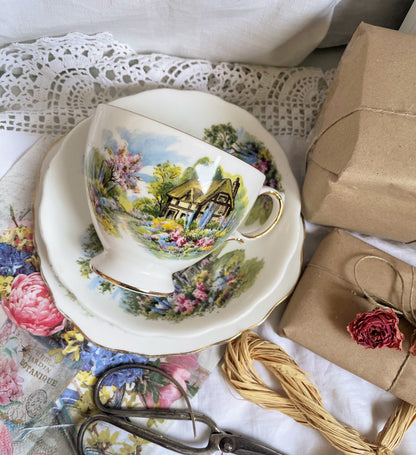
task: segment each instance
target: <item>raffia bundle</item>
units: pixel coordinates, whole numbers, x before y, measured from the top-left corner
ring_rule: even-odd
[[[308,378],[307,375],[283,349],[273,343],[263,339],[253,332],[244,332],[241,337],[230,342],[227,347],[222,368],[224,376],[242,397],[266,409],[276,410],[282,412],[302,424],[317,430],[338,450],[348,455],[392,455],[394,449],[398,447],[406,432],[416,418],[416,407],[405,402],[401,402],[388,420],[374,443],[370,442],[355,429],[338,421],[324,408],[321,397],[318,391]],[[265,384],[256,371],[254,365],[254,361],[260,361],[278,380],[287,396],[280,395]]]

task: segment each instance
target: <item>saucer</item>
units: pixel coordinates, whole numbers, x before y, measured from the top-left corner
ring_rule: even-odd
[[[202,93],[163,89],[146,92],[118,100],[112,104],[144,114],[201,138],[213,138],[213,125],[230,125],[242,144],[254,144],[262,155],[262,164],[270,181],[273,177],[273,161],[282,178],[273,184],[280,184],[285,195],[285,208],[278,226],[266,236],[254,242],[246,243],[229,242],[223,250],[175,276],[176,292],[172,299],[156,299],[123,290],[96,277],[88,268],[89,257],[97,253],[99,246],[93,230],[84,191],[83,162],[84,148],[90,120],[83,121],[65,137],[53,146],[43,164],[35,204],[36,241],[41,261],[42,272],[55,298],[57,307],[93,342],[113,350],[120,350],[149,355],[163,355],[191,352],[225,341],[262,322],[276,305],[288,295],[297,281],[300,271],[304,233],[300,210],[299,191],[283,151],[270,134],[247,112],[214,96]]]

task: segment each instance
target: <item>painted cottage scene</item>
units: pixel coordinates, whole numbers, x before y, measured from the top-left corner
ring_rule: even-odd
[[[107,163],[103,168],[109,167],[122,173],[124,160],[130,160],[130,169],[134,168],[134,174],[146,188],[135,190],[135,180],[124,179],[126,190],[123,197],[119,184],[115,184],[108,169],[98,169],[92,190],[97,198],[106,197],[95,209],[101,211],[102,221],[107,223],[106,204],[116,204],[124,207],[120,213],[143,208],[149,218],[146,231],[143,235],[144,241],[162,243],[167,248],[180,248],[185,245],[200,243],[202,248],[210,248],[209,242],[204,241],[203,233],[210,228],[220,229],[233,221],[233,215],[245,196],[238,176],[226,176],[220,169],[216,169],[212,185],[207,189],[201,187],[202,180],[198,178],[198,171],[209,169],[209,159],[179,167],[167,161],[155,163],[151,168],[139,152],[148,140],[137,143],[128,135],[122,134],[127,143],[118,151],[116,142],[107,144],[115,153],[107,155]],[[91,281],[91,286],[95,286],[100,293],[111,294],[128,313],[152,319],[164,319],[179,321],[190,316],[202,315],[226,305],[251,287],[264,266],[263,259],[254,257],[246,258],[244,249],[237,249],[221,255],[222,247],[186,270],[174,275],[175,293],[165,299],[143,295],[120,288],[94,275],[89,266],[89,260],[103,250],[92,224],[83,238],[83,254],[78,261],[81,275]],[[266,177],[266,184],[282,191],[281,178],[270,152],[261,141],[242,130],[237,130],[230,124],[218,124],[206,129],[204,140],[240,158],[263,172]],[[247,219],[266,220],[270,213],[269,198],[259,198]],[[112,229],[109,219],[108,229]]]
[[[192,156],[181,154],[180,148],[175,149],[175,138],[146,133],[134,133],[120,130],[118,138],[108,136],[104,150],[94,149],[89,175],[93,176],[88,183],[88,188],[97,218],[108,234],[121,237],[123,229],[133,233],[136,240],[147,246],[150,251],[157,256],[179,256],[184,259],[189,259],[202,252],[208,253],[221,243],[241,220],[248,202],[246,190],[241,176],[228,173],[219,165],[213,163],[208,156],[193,162]]]
[[[162,214],[163,217],[171,219],[185,219],[185,227],[188,228],[193,221],[198,221],[198,227],[203,228],[212,220],[217,220],[220,225],[230,214],[234,209],[234,200],[240,186],[240,179],[237,177],[234,183],[228,178],[216,181],[211,185],[207,193],[203,193],[200,183],[197,179],[190,180],[176,187],[167,193],[168,199]]]

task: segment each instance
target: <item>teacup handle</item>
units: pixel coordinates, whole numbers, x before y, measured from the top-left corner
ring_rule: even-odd
[[[244,234],[238,231],[235,232],[232,238],[226,239],[229,241],[234,240],[242,242],[245,240],[252,240],[260,238],[268,233],[276,226],[280,219],[283,211],[284,204],[282,195],[275,189],[271,187],[267,186],[263,186],[257,197],[259,197],[264,194],[272,197],[274,206],[277,204],[279,205],[277,213],[274,217],[272,221],[266,223],[265,229],[261,231],[254,234]]]

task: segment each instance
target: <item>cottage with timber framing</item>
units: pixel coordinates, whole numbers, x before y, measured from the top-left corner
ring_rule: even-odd
[[[167,193],[168,199],[162,212],[163,217],[176,220],[184,218],[186,228],[190,225],[192,221],[197,221],[199,227],[204,228],[210,220],[221,222],[231,213],[234,208],[234,200],[240,186],[240,181],[238,177],[234,182],[227,178],[213,182],[206,193],[202,191],[200,183],[198,179],[192,179],[174,188]]]

